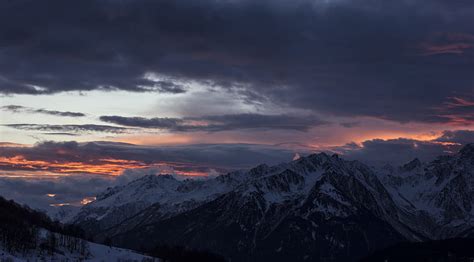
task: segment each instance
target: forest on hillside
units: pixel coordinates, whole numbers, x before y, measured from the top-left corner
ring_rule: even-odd
[[[56,221],[53,221],[45,214],[14,202],[0,197],[0,245],[6,252],[13,253],[27,254],[35,249],[45,254],[52,254],[58,251],[59,246],[73,253],[78,253],[85,256],[87,255],[87,241],[80,238],[84,235],[82,230],[78,227],[71,225],[64,225]]]

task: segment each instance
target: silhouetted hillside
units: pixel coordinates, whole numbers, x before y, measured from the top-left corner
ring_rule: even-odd
[[[70,225],[63,225],[58,222],[52,220],[44,213],[33,210],[26,206],[19,205],[13,201],[9,201],[0,196],[0,246],[3,246],[7,251],[24,253],[38,247],[45,249],[54,249],[55,245],[69,243],[66,245],[74,246],[74,249],[80,248],[79,238],[83,235],[83,231],[76,226]],[[49,232],[60,233],[62,239],[56,239],[56,236],[52,233],[48,237],[48,243],[39,241],[40,229],[45,229]]]

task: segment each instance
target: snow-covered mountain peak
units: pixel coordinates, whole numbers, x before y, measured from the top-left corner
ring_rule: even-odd
[[[343,169],[347,162],[342,159],[336,154],[330,156],[323,152],[324,153],[311,154],[306,157],[302,157],[289,163],[288,166],[290,166],[292,170],[294,170],[299,173],[309,174],[314,173],[319,173],[323,171],[325,172],[329,172]]]
[[[312,154],[306,157],[309,161],[310,160],[313,164],[318,166],[322,164],[330,159],[330,156],[323,152],[315,154]]]

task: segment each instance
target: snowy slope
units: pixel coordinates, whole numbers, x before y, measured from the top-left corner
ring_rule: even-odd
[[[29,252],[25,254],[19,253],[9,253],[0,246],[0,261],[31,261],[98,261],[128,261],[132,262],[135,261],[139,262],[143,261],[152,261],[159,262],[159,259],[143,255],[127,249],[112,247],[86,241],[85,242],[85,252],[71,252],[65,247],[58,246],[53,255],[46,251],[38,249]],[[46,237],[45,229],[42,234],[45,239]]]
[[[400,168],[389,170],[385,169],[381,171],[384,183],[394,200],[401,209],[415,217],[412,221],[407,221],[414,229],[425,233],[431,239],[454,237],[464,231],[474,227],[474,145],[466,145],[457,155],[440,157],[433,162],[424,164],[415,160]]]
[[[178,180],[170,175],[148,175],[134,181],[126,185],[110,188],[103,193],[97,196],[95,201],[83,207],[71,221],[78,224],[101,231],[113,227],[134,216],[144,210],[153,206],[158,209],[155,215],[164,218],[196,207],[202,204],[210,201],[222,194],[228,192],[234,188],[236,184],[240,183],[240,172],[234,172],[231,176],[227,177],[223,176],[208,180]]]

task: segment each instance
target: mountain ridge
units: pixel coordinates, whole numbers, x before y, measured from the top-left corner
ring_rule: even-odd
[[[360,258],[377,249],[403,241],[419,241],[472,235],[474,220],[473,212],[474,200],[474,144],[466,146],[455,156],[442,156],[429,163],[422,163],[417,158],[399,168],[374,169],[358,161],[347,161],[336,155],[314,154],[274,166],[260,165],[247,171],[236,171],[204,181],[187,180],[179,181],[170,176],[144,177],[119,188],[109,190],[94,202],[84,207],[76,218],[75,223],[89,229],[88,233],[100,239],[111,238],[120,246],[138,249],[144,248],[135,244],[145,237],[148,241],[146,245],[156,245],[170,243],[211,250],[237,260],[263,259],[273,257],[278,253],[278,257],[291,257],[290,253],[296,250],[305,255],[294,259],[303,261],[309,259],[337,261],[352,260]],[[139,189],[132,189],[140,194],[147,201],[137,202],[134,208],[101,206],[121,211],[122,217],[116,218],[114,212],[101,210],[102,217],[93,213],[106,201],[121,199],[134,183],[146,181]],[[93,226],[108,216],[112,216],[107,225]]]

